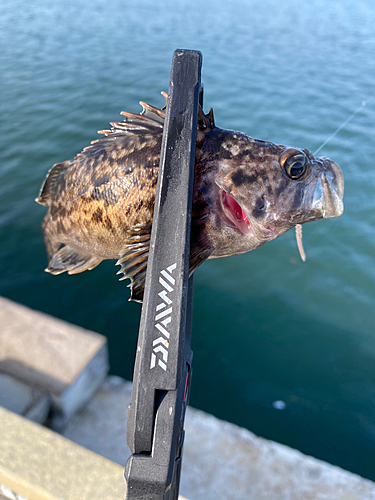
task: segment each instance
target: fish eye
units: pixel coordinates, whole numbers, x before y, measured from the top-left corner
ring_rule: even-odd
[[[299,152],[300,153],[290,156],[283,161],[282,160],[282,165],[286,173],[291,179],[295,180],[301,178],[304,173],[305,173],[307,165],[307,159],[304,154]]]

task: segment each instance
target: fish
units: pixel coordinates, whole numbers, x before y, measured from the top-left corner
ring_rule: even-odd
[[[158,108],[141,101],[142,110],[140,114],[121,112],[125,119],[120,122],[111,122],[111,129],[98,131],[104,136],[94,141],[73,159],[57,163],[50,169],[35,201],[48,208],[42,224],[44,239],[49,263],[46,271],[54,275],[63,273],[74,274],[93,269],[106,259],[116,259],[123,279],[130,279],[130,300],[142,301],[146,273],[166,106]],[[344,179],[340,167],[326,156],[316,157],[306,149],[275,144],[250,137],[241,132],[216,127],[212,107],[206,115],[199,105],[197,126],[189,272],[193,273],[205,260],[236,255],[252,251],[297,226],[324,218],[340,217],[343,212]],[[161,92],[167,101],[168,94]]]

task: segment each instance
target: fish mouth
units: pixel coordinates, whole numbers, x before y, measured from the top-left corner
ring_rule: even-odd
[[[231,227],[239,231],[241,234],[246,235],[251,232],[251,226],[245,212],[236,200],[224,190],[220,189],[220,200],[221,210],[224,219],[227,224]]]
[[[323,218],[333,218],[341,216],[344,210],[343,201],[342,202],[344,191],[344,182],[343,175],[339,166],[327,158],[321,156],[320,160],[322,160],[326,163],[327,167],[318,180],[313,193],[312,208],[319,211]]]
[[[265,225],[251,218],[251,223],[249,222],[249,218],[244,210],[234,197],[230,195],[224,190],[220,189],[219,195],[222,218],[227,225],[237,230],[242,235],[253,235],[257,240],[265,242],[274,239],[285,231],[285,229],[278,231],[271,227],[271,224]]]

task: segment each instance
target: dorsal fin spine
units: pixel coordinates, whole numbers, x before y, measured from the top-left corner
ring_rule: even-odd
[[[131,134],[160,133],[163,129],[165,116],[165,108],[161,109],[155,107],[140,100],[140,105],[142,106],[142,110],[140,114],[123,111],[120,114],[125,117],[123,122],[111,122],[110,124],[112,128],[109,130],[102,130],[98,131],[99,134],[103,134],[107,136],[120,133]],[[207,115],[204,113],[200,105],[199,107],[198,112],[198,130],[209,131],[215,127],[213,112],[212,107]],[[162,94],[165,98],[167,102],[168,97],[166,93],[162,92]]]

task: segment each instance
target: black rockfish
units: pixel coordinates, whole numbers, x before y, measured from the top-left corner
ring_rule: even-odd
[[[165,111],[141,102],[143,109],[140,115],[123,112],[125,119],[122,123],[111,123],[111,130],[99,131],[106,136],[93,142],[72,160],[56,164],[49,171],[36,202],[49,207],[43,222],[43,230],[49,261],[46,271],[55,274],[66,272],[73,274],[92,269],[105,259],[118,259],[124,278],[131,278],[131,299],[142,301],[156,188]],[[274,144],[251,138],[241,133],[215,127],[212,110],[206,115],[199,109],[197,133],[190,261],[191,273],[207,259],[241,254],[255,249],[297,225],[323,218],[339,217],[343,212],[344,176],[337,164],[324,157],[315,158],[309,151]]]

